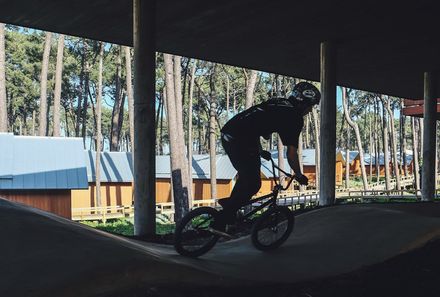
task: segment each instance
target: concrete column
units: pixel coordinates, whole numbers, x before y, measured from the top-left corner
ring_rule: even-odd
[[[155,235],[155,209],[156,205],[155,196],[155,49],[155,34],[156,0],[133,0],[133,34],[134,56],[134,164],[134,229],[135,235],[142,236]]]
[[[320,70],[321,90],[321,106],[320,113],[321,115],[320,130],[326,133],[320,132],[320,175],[319,195],[320,193],[319,204],[322,206],[334,204],[335,200],[335,187],[336,141],[336,50],[334,46],[331,42],[321,42],[321,66]]]
[[[436,150],[436,123],[437,97],[435,93],[436,86],[435,83],[434,74],[430,72],[424,72],[424,115],[423,124],[424,128],[423,135],[423,150],[422,179],[422,201],[433,201],[435,193],[435,172]]]

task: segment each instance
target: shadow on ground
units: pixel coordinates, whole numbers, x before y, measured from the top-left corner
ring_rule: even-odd
[[[323,208],[296,216],[295,230],[285,245],[272,253],[263,253],[254,249],[247,238],[221,243],[201,259],[189,259],[178,256],[170,246],[142,242],[116,236],[84,226],[32,208],[0,199],[0,237],[2,241],[0,248],[0,296],[73,296],[77,297],[88,296],[124,297],[139,296],[213,297],[238,296],[273,296],[438,296],[437,288],[440,283],[440,262],[438,254],[440,250],[440,203],[346,205]]]

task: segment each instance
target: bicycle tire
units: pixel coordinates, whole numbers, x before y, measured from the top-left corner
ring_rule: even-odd
[[[176,227],[174,243],[175,250],[181,255],[189,257],[197,257],[203,255],[213,248],[219,239],[219,235],[213,233],[208,230],[206,230],[216,224],[216,230],[224,232],[225,228],[225,225],[220,218],[219,212],[213,208],[209,207],[201,207],[193,210],[183,217]],[[206,220],[205,224],[202,226],[195,226],[196,228],[192,230],[186,230],[186,227],[192,227],[193,221],[199,217]],[[206,238],[202,237],[206,235]]]
[[[253,244],[258,250],[265,251],[269,251],[277,248],[283,244],[288,238],[293,230],[294,224],[294,217],[291,211],[288,207],[280,206],[274,206],[265,212],[257,219],[253,225],[251,233],[251,239]],[[283,231],[278,231],[279,227],[283,227]],[[262,238],[269,238],[269,240],[265,242]],[[276,235],[274,238],[270,239],[272,235]]]

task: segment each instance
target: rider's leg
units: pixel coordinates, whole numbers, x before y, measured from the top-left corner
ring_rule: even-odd
[[[258,149],[258,145],[253,146],[249,146],[249,143],[225,142],[223,141],[222,143],[225,150],[228,155],[231,162],[234,167],[238,172],[238,178],[230,197],[226,203],[224,203],[226,209],[225,210],[231,222],[234,220],[236,212],[240,207],[251,199],[253,195],[257,193],[261,186],[260,172],[261,162]]]

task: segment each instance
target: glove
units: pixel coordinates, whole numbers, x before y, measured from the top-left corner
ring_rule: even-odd
[[[308,179],[305,175],[301,174],[302,175],[298,175],[294,178],[297,180],[299,184],[304,185],[308,185]]]

